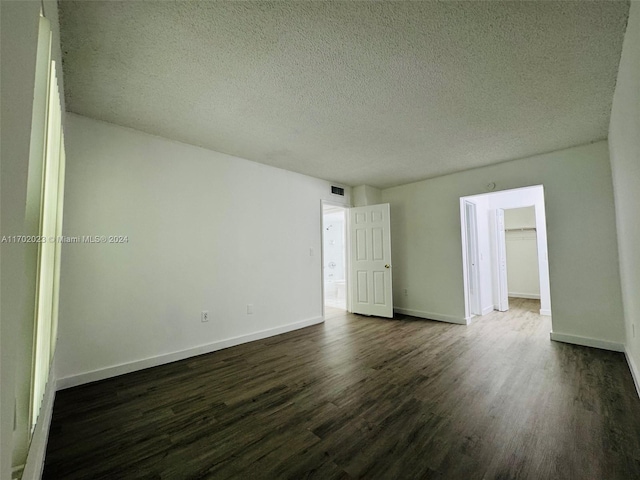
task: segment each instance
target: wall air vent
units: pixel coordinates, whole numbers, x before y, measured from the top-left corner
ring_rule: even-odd
[[[335,186],[332,186],[331,189],[331,193],[337,195],[344,196],[344,188],[339,187]]]

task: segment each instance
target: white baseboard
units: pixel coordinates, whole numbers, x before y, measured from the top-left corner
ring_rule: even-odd
[[[208,353],[285,333],[324,322],[322,315],[301,321],[223,340],[179,351],[100,369],[58,379],[56,388],[60,390],[121,375],[144,369],[161,365]]]
[[[483,316],[492,312],[497,309],[495,305],[491,305],[483,309],[481,315],[483,315]]]
[[[625,356],[630,369],[635,386],[639,397],[640,397],[640,371],[633,358],[625,347]]]
[[[540,315],[547,316],[552,316],[552,313],[550,309],[540,309],[539,312]]]
[[[508,297],[518,298],[533,299],[540,299],[540,294],[519,293],[517,292],[508,292]]]
[[[492,306],[487,307],[482,310],[480,315],[469,315],[471,316],[465,318],[466,325],[470,325],[483,316],[488,314],[496,310],[496,306],[494,305],[490,305]]]
[[[27,455],[21,480],[40,480],[43,472],[47,445],[56,391],[56,384],[54,368],[51,368],[45,390],[42,403]]]
[[[21,464],[22,465],[13,466],[11,469],[11,480],[20,480],[22,479],[25,465]]]
[[[465,325],[469,323],[469,320],[463,317],[456,317],[449,315],[426,312],[411,309],[399,308],[394,308],[395,312],[415,317],[433,320],[450,323],[457,324],[461,324]]]
[[[578,336],[574,335],[551,332],[550,335],[551,340],[566,343],[590,347],[619,352],[624,352],[625,350],[624,345],[620,343]]]

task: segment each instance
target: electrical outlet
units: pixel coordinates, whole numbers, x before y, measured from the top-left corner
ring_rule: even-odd
[[[408,289],[405,289],[403,290],[404,296],[408,296]]]
[[[249,315],[253,314],[253,304],[247,304],[247,314]]]
[[[202,311],[201,314],[201,321],[204,322],[208,322],[209,320],[209,312],[207,311]]]

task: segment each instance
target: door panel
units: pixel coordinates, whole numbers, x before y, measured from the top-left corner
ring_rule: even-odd
[[[385,305],[385,285],[384,272],[374,272],[374,304],[379,305]]]
[[[356,248],[355,257],[358,261],[362,260],[363,261],[367,260],[366,247],[367,247],[366,243],[366,230],[361,228],[356,230]]]
[[[476,315],[481,315],[480,286],[477,238],[477,221],[476,204],[465,200],[465,222],[466,226],[465,237],[466,235],[467,261],[468,299],[469,313]]]
[[[353,281],[351,285],[353,302],[352,309],[353,313],[393,318],[390,231],[389,204],[382,204],[363,207],[350,208],[351,269]]]
[[[364,304],[368,303],[368,294],[367,296],[368,291],[367,287],[368,283],[368,276],[366,271],[358,271],[356,276],[357,290],[358,293],[356,298],[359,304]]]
[[[372,239],[373,255],[372,259],[375,260],[380,261],[384,260],[384,252],[383,254],[384,246],[384,236],[383,229],[378,227],[372,228]]]

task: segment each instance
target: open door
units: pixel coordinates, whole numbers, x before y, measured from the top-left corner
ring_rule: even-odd
[[[468,288],[468,299],[469,313],[475,315],[482,315],[480,296],[480,284],[478,254],[477,223],[476,205],[472,202],[464,200],[465,214],[465,220],[466,254],[466,261]]]
[[[498,290],[499,288],[498,307],[498,311],[509,311],[508,294],[507,267],[505,230],[504,209],[496,209],[496,235],[498,270]]]
[[[351,208],[349,212],[350,222],[349,228],[350,236],[350,264],[351,308],[353,313],[393,318],[390,230],[390,214],[389,204],[382,204]]]

